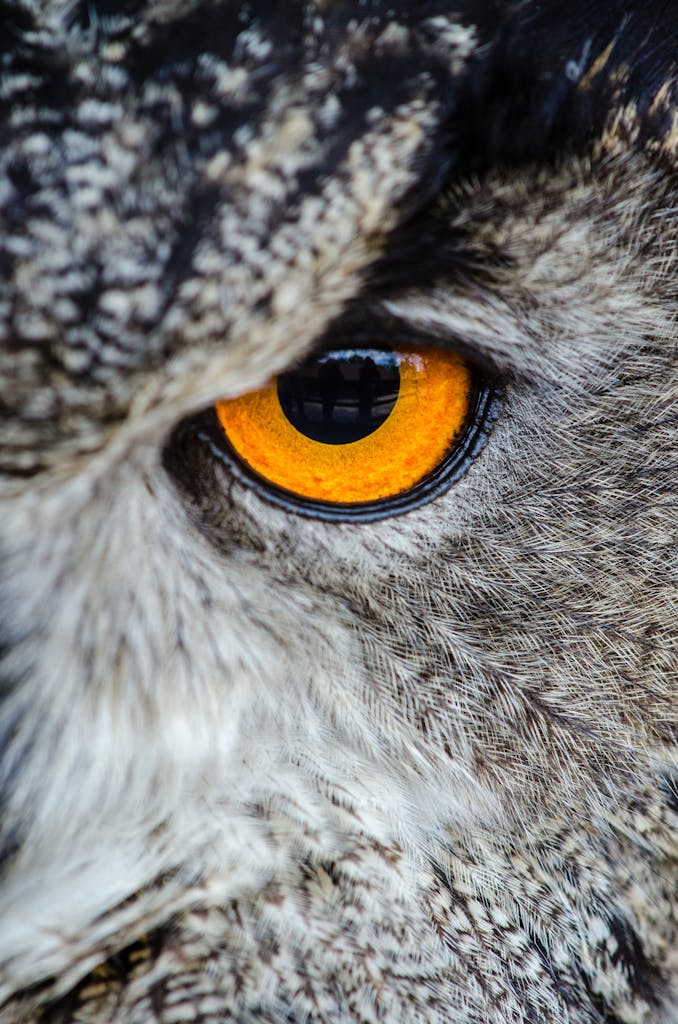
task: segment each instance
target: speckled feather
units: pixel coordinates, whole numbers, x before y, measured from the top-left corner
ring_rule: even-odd
[[[2,2],[0,6],[0,629],[0,1022],[319,1024],[675,1024],[678,1020],[678,797],[675,468],[677,278],[678,14],[671,3],[330,2]],[[214,457],[196,424],[212,401],[256,387],[321,343],[393,333],[457,349],[501,387],[501,407],[486,447],[451,490],[405,515],[369,523],[313,521],[271,504]]]

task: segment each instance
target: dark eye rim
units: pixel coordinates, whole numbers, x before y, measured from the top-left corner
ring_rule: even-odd
[[[197,432],[198,439],[207,445],[215,458],[227,467],[229,472],[236,481],[256,493],[261,499],[290,513],[327,522],[370,522],[405,514],[433,500],[448,490],[461,479],[485,447],[500,410],[503,399],[503,387],[484,378],[473,370],[473,391],[466,423],[454,446],[436,469],[416,485],[400,495],[368,502],[338,504],[301,497],[270,483],[246,465],[229,444],[213,408],[205,412]]]

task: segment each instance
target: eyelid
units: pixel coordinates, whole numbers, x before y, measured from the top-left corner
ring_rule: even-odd
[[[500,364],[495,354],[458,333],[444,331],[445,324],[443,318],[426,328],[415,318],[411,319],[400,312],[395,313],[381,305],[351,308],[340,319],[336,321],[309,354],[313,356],[336,347],[336,339],[344,339],[349,335],[357,348],[362,344],[369,346],[377,336],[386,343],[402,341],[405,336],[413,348],[440,348],[462,357],[476,371],[494,387],[501,388],[511,376],[510,368]]]

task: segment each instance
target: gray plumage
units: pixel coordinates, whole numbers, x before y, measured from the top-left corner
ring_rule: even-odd
[[[404,3],[56,2],[0,2],[0,636],[2,640],[0,707],[0,1022],[174,1022],[550,1024],[667,1024],[678,1021],[678,862],[675,463],[678,18],[671,4]],[[195,420],[217,400],[255,389],[323,343],[383,332],[451,347],[476,363],[500,398],[488,444],[449,491],[402,515],[365,522],[328,522],[273,505],[214,456]]]

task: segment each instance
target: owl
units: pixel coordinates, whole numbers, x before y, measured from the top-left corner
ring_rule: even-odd
[[[420,0],[1,0],[0,12],[0,1020],[4,1024],[670,1024],[678,1023],[678,757],[676,607],[676,342],[678,338],[678,5],[667,0]]]

